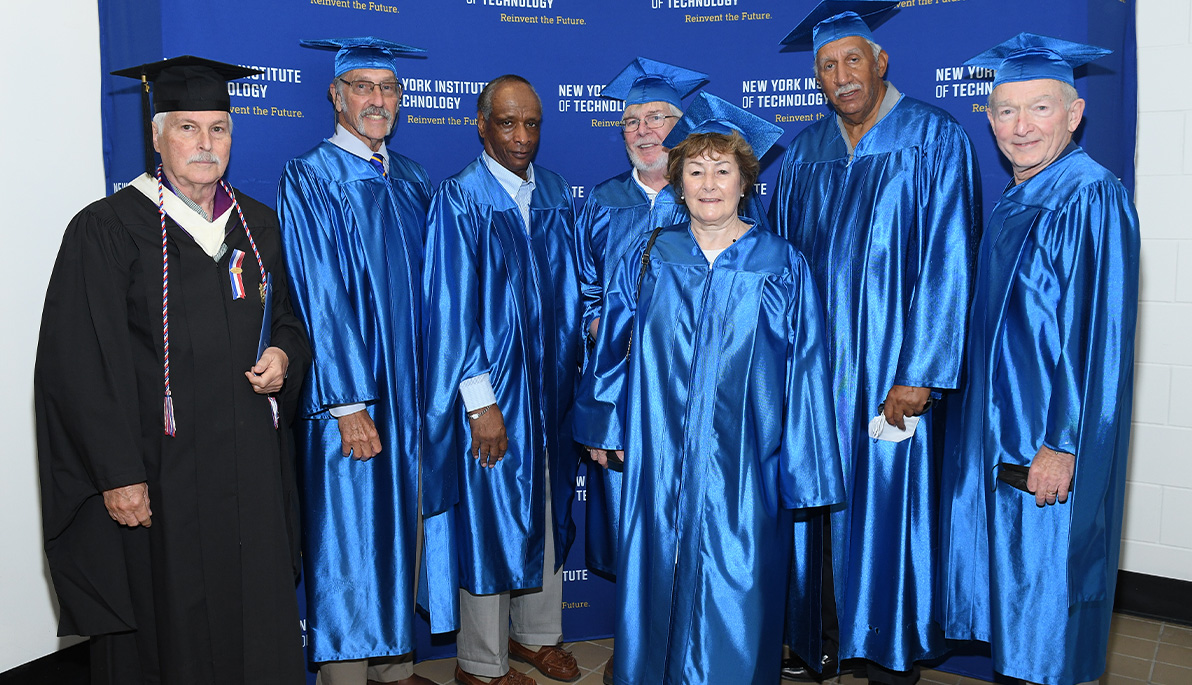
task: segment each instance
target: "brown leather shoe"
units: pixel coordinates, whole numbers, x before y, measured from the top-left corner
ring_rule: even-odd
[[[511,639],[509,643],[509,653],[510,657],[532,664],[543,674],[555,680],[567,682],[577,680],[581,674],[576,661],[571,653],[558,646],[543,646],[535,651]]]
[[[537,685],[537,682],[531,677],[512,668],[503,676],[485,681],[481,677],[470,674],[464,671],[457,665],[455,670],[454,677],[457,682],[462,685]]]
[[[603,685],[614,685],[614,664],[615,652],[608,660],[603,671],[602,678]]]

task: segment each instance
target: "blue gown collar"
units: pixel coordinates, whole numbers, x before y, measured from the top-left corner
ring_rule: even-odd
[[[1003,197],[1007,196],[1014,190],[1025,186],[1035,179],[1047,173],[1049,170],[1058,165],[1073,153],[1082,150],[1080,146],[1070,141],[1061,154],[1046,167],[1024,182],[1016,184],[1012,175],[1003,193]]]

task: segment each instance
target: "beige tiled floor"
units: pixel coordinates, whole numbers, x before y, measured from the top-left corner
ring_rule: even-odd
[[[612,653],[612,639],[569,643],[564,646],[572,652],[575,657],[581,672],[581,677],[573,685],[601,685],[603,667]],[[415,672],[434,681],[440,685],[448,685],[456,682],[453,676],[456,662],[454,658],[420,662],[415,668]],[[515,660],[510,660],[511,667],[529,674],[541,685],[565,685],[560,681],[548,678],[529,665]]]
[[[1106,673],[1097,681],[1099,685],[1192,685],[1192,628],[1175,624],[1119,615],[1114,616],[1109,644]],[[582,674],[577,685],[600,685],[603,667],[612,652],[612,639],[572,643],[565,646],[575,655]],[[418,664],[415,671],[441,685],[453,684],[455,659],[442,659]],[[925,685],[976,685],[987,682],[938,671],[923,671],[921,683]],[[541,685],[556,685],[560,682],[545,677],[526,664],[512,660],[513,667],[528,673]],[[845,685],[864,685],[868,681],[850,676],[842,676],[827,682]]]

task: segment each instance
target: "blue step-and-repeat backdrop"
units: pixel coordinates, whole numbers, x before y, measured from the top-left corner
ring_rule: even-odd
[[[399,123],[388,145],[423,164],[436,184],[477,157],[482,148],[476,130],[476,96],[488,80],[503,73],[520,73],[534,84],[543,100],[544,121],[537,163],[562,174],[570,182],[578,210],[594,185],[629,168],[618,129],[622,103],[600,97],[601,87],[638,55],[710,73],[709,91],[783,127],[787,132],[764,160],[757,190],[768,206],[784,147],[806,124],[832,115],[816,86],[809,52],[781,52],[779,42],[818,0],[204,0],[99,0],[102,42],[104,145],[107,192],[114,192],[144,170],[138,82],[105,75],[112,70],[188,53],[261,69],[266,73],[230,84],[236,135],[228,177],[243,192],[272,206],[283,164],[334,132],[334,113],[327,96],[333,52],[299,47],[299,39],[372,35],[427,49],[424,56],[400,60],[404,93]],[[890,55],[889,78],[903,93],[947,109],[966,127],[977,148],[987,215],[1009,179],[1008,167],[998,153],[983,109],[991,86],[988,74],[961,65],[971,56],[1024,30],[1111,48],[1114,54],[1077,71],[1077,88],[1089,103],[1077,141],[1132,188],[1136,109],[1134,0],[907,0],[874,34]],[[580,536],[566,564],[564,625],[567,641],[612,635],[613,585],[584,569],[582,533],[586,490],[582,468],[575,507]],[[423,635],[419,659],[452,653],[453,642]]]

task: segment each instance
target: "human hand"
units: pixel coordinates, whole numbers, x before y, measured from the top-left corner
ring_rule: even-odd
[[[1037,452],[1029,467],[1027,482],[1027,489],[1035,495],[1037,506],[1041,507],[1067,501],[1074,473],[1075,456],[1069,453],[1059,452],[1044,445]]]
[[[588,447],[589,455],[592,460],[597,462],[602,468],[609,469],[609,454],[615,454],[623,463],[624,459],[624,450],[608,450],[601,448]]]
[[[926,411],[931,392],[931,388],[894,385],[889,391],[884,402],[883,414],[887,423],[896,426],[901,430],[905,430],[904,417],[920,415]]]
[[[152,513],[150,507],[147,485],[145,482],[110,489],[103,492],[104,504],[111,518],[119,524],[131,527],[143,526],[150,527]]]
[[[344,457],[350,456],[361,461],[367,461],[381,452],[382,446],[374,422],[366,410],[361,410],[338,418],[338,426],[341,437],[341,451]]]
[[[469,413],[469,423],[472,435],[471,452],[473,458],[479,459],[482,467],[494,467],[504,456],[508,447],[508,440],[503,417],[496,403]],[[472,419],[471,414],[481,413],[477,418]]]
[[[272,394],[281,390],[288,370],[289,360],[288,355],[278,347],[267,347],[256,364],[244,374],[257,394]]]

